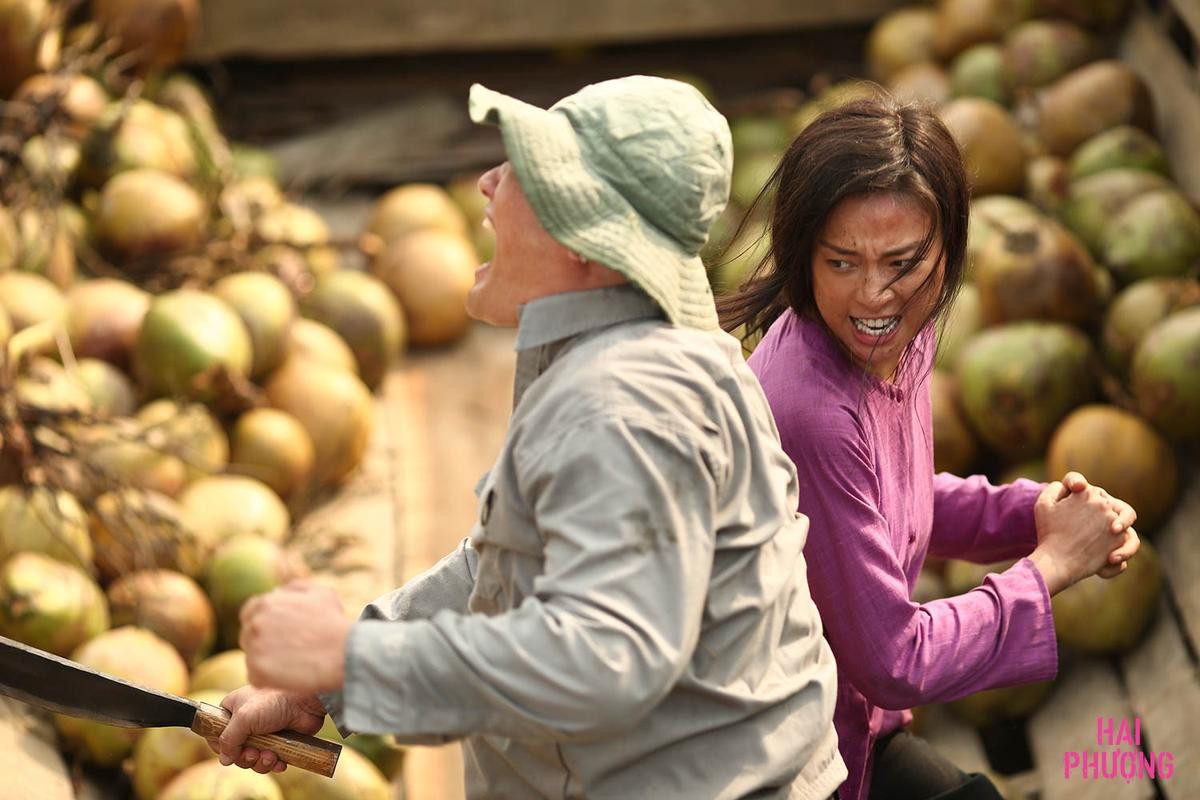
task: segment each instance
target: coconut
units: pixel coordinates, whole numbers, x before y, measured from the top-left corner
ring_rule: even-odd
[[[144,490],[121,489],[101,494],[96,500],[90,513],[90,526],[95,549],[95,563],[106,582],[136,570],[159,568],[175,570],[195,578],[201,574],[211,548],[210,542],[203,538],[203,531],[190,525],[178,503],[167,496]]]
[[[1163,584],[1161,565],[1155,548],[1144,538],[1138,554],[1127,562],[1128,568],[1121,574],[1108,580],[1093,575],[1054,596],[1051,601],[1056,634],[1063,643],[1086,653],[1099,655],[1118,654],[1132,649],[1155,616]]]
[[[218,202],[218,206],[221,212],[231,223],[236,230],[247,230],[252,228],[254,221],[270,210],[280,207],[286,202],[284,196],[274,178],[259,175],[237,178],[227,183],[221,191]]]
[[[1089,342],[1081,332],[1064,324],[1044,322],[1018,322],[984,330],[968,343],[959,358],[958,373],[962,408],[968,420],[983,442],[1009,458],[1030,458],[1043,450],[1056,426],[1072,409],[1090,400],[1094,394],[1094,383],[1090,367],[1092,352]]]
[[[730,121],[730,132],[736,160],[754,153],[771,153],[778,156],[789,146],[792,137],[786,120],[772,113],[749,113],[736,115]]]
[[[944,572],[944,578],[947,596],[955,596],[964,594],[982,585],[987,575],[1003,573],[1016,562],[1011,560],[981,564],[955,559],[951,559],[946,562]]]
[[[1070,184],[1066,201],[1062,208],[1062,221],[1097,256],[1101,255],[1106,232],[1121,209],[1138,196],[1157,189],[1169,188],[1170,184],[1166,178],[1159,174],[1145,170],[1126,168],[1116,168],[1083,178]]]
[[[940,575],[929,569],[923,567],[918,576],[910,597],[913,602],[921,605],[946,596],[944,583]]]
[[[919,103],[938,106],[949,100],[954,94],[951,76],[937,64],[929,62],[923,62],[906,67],[895,74],[888,84],[888,90],[902,103]]]
[[[1041,706],[1053,691],[1054,681],[1042,681],[981,691],[951,702],[949,706],[956,715],[977,728],[983,728],[1000,722],[1025,719]]]
[[[1169,168],[1165,151],[1155,138],[1139,128],[1128,125],[1121,125],[1102,132],[1082,143],[1071,156],[1069,164],[1071,180],[1075,180],[1110,169],[1119,168],[1141,169],[1169,176]]]
[[[1150,329],[1136,348],[1131,368],[1131,386],[1139,411],[1160,429],[1172,437],[1193,438],[1200,436],[1200,371],[1195,366],[1200,363],[1200,308],[1192,307],[1172,314]]]
[[[229,460],[229,441],[222,427],[205,406],[197,403],[180,404],[168,399],[160,399],[144,406],[137,412],[137,418],[149,442],[160,449],[177,457],[185,464],[188,480],[195,480],[223,470]]]
[[[1080,472],[1092,483],[1130,504],[1138,512],[1137,529],[1144,535],[1152,534],[1166,517],[1175,501],[1179,487],[1178,468],[1171,444],[1144,420],[1136,415],[1115,407],[1096,404],[1084,406],[1069,414],[1057,428],[1050,442],[1046,457],[1048,474],[1060,476],[1072,470]]]
[[[394,292],[402,307],[410,340],[416,345],[438,345],[448,343],[460,337],[471,323],[465,307],[466,296],[474,283],[474,274],[478,263],[474,248],[462,237],[435,229],[415,231],[391,243],[373,263],[373,271]]]
[[[231,649],[205,659],[195,666],[192,673],[190,690],[193,694],[205,691],[211,691],[222,696],[249,684],[248,673],[245,654],[241,650]]]
[[[133,60],[141,72],[160,70],[177,62],[194,34],[199,20],[199,6],[197,0],[93,0],[91,7],[92,16],[117,43],[118,51]]]
[[[252,362],[251,339],[244,323],[230,306],[214,295],[190,289],[181,289],[155,297],[146,314],[135,345],[134,368],[140,380],[152,394],[188,395],[200,399],[211,395],[211,388],[202,386],[195,379],[208,370],[223,368],[237,375],[247,376]]]
[[[466,218],[445,190],[433,184],[413,183],[395,188],[380,197],[373,209],[367,228],[368,232],[380,237],[386,245],[415,230],[427,228],[436,228],[464,237],[469,234]]]
[[[963,476],[971,474],[971,468],[978,455],[978,448],[973,435],[964,421],[958,405],[958,392],[956,378],[939,370],[934,370],[931,376],[932,419],[935,471],[952,473]]]
[[[104,184],[93,222],[93,234],[99,247],[117,261],[167,257],[194,249],[200,242],[207,224],[207,210],[198,193],[182,180],[170,174],[152,169],[133,169],[117,175]]]
[[[350,474],[361,461],[374,424],[374,404],[369,389],[352,374],[309,361],[292,358],[273,374],[265,387],[270,404],[293,415],[308,432],[313,442],[315,457],[315,478],[320,482],[339,482]]]
[[[10,272],[0,274],[0,306],[8,313],[14,332],[44,321],[64,318],[67,307],[66,301],[61,291],[49,280],[43,276],[24,272]]]
[[[33,359],[15,382],[14,393],[19,404],[26,407],[61,414],[78,414],[92,411],[92,401],[85,387],[60,364],[45,357],[38,357]]]
[[[1107,364],[1120,375],[1126,374],[1135,349],[1147,332],[1159,322],[1177,310],[1200,304],[1200,282],[1191,278],[1151,278],[1134,283],[1118,294],[1108,309],[1102,335],[1102,350]]]
[[[475,248],[478,261],[488,261],[493,257],[495,246],[495,236],[490,224],[485,224],[484,211],[489,201],[477,187],[482,173],[471,173],[453,178],[445,188],[467,219],[469,228],[469,236]]]
[[[286,498],[307,486],[314,467],[314,450],[311,438],[299,421],[289,413],[274,408],[259,408],[245,412],[238,420],[233,431],[230,471],[256,478],[272,488],[281,497]]]
[[[1014,226],[1031,224],[1029,220],[1040,220],[1042,216],[1036,207],[1026,201],[1003,195],[994,195],[973,200],[970,209],[966,254],[967,260],[967,280],[974,281],[977,262],[980,254],[990,243],[993,238],[1002,235],[1004,231]]]
[[[1110,27],[1122,19],[1131,5],[1130,0],[1041,0],[1044,12],[1069,19],[1084,25],[1103,28]]]
[[[978,290],[973,284],[963,284],[958,294],[949,308],[938,322],[938,340],[935,366],[952,371],[956,368],[958,358],[964,345],[973,336],[984,326]]]
[[[882,16],[872,27],[866,43],[866,59],[869,73],[874,80],[884,83],[903,68],[917,63],[934,60],[933,36],[937,17],[936,12],[931,8],[912,6],[897,9]]]
[[[180,496],[180,502],[189,521],[210,541],[218,543],[243,534],[255,534],[276,543],[284,542],[289,532],[290,517],[286,507],[275,492],[267,485],[253,478],[239,475],[214,475],[197,480],[188,486]]]
[[[760,197],[779,164],[780,154],[776,152],[752,152],[735,161],[731,177],[730,200],[736,206],[743,209],[750,209]],[[773,187],[762,198],[762,202],[768,202],[773,195]]]
[[[1149,191],[1133,199],[1121,209],[1101,238],[1102,259],[1111,269],[1118,280],[1125,282],[1151,277],[1171,277],[1184,274],[1200,263],[1200,214],[1181,193],[1173,189]]]
[[[284,800],[284,795],[272,777],[232,766],[224,767],[216,760],[208,759],[188,767],[172,779],[158,796],[157,800]]]
[[[355,356],[359,374],[368,387],[374,388],[380,384],[389,366],[403,347],[406,336],[405,318],[393,294],[383,282],[371,275],[351,270],[342,270],[320,278],[311,293],[301,299],[301,312],[308,318],[317,320],[335,330],[350,347]]]
[[[204,739],[194,734],[190,729],[179,727],[166,727],[147,729],[134,745],[130,778],[137,800],[157,800],[165,787],[182,771],[195,764],[217,758]],[[199,692],[193,690],[188,696],[194,700],[218,706],[224,697],[223,693],[211,691]]]
[[[0,561],[15,553],[25,551],[37,552],[84,569],[89,569],[93,555],[92,543],[88,536],[87,515],[75,497],[64,491],[41,487],[24,488],[11,485],[0,487]]]
[[[1003,50],[998,44],[987,43],[972,46],[956,56],[950,67],[949,77],[952,94],[956,97],[981,97],[1006,107],[1011,102],[1013,90],[1012,81]]]
[[[237,646],[240,630],[239,611],[246,600],[273,590],[304,574],[303,566],[273,541],[257,535],[241,534],[227,540],[215,550],[205,572],[204,585],[216,613],[221,641],[225,647]]]
[[[120,101],[110,104],[96,124],[85,146],[85,162],[82,172],[82,179],[91,186],[99,186],[118,173],[136,169],[152,169],[187,180],[196,174],[197,162],[188,123],[175,112],[139,98],[131,103]]]
[[[108,94],[96,80],[83,74],[41,73],[31,76],[18,87],[13,96],[13,101],[40,104],[54,103],[59,117],[64,123],[69,134],[81,139],[100,118],[109,102]]]
[[[1008,74],[1014,87],[1040,87],[1051,83],[1095,58],[1099,52],[1099,46],[1093,36],[1074,24],[1063,20],[1051,19],[1035,19],[1020,23],[1004,37],[1003,52]]]
[[[23,552],[10,557],[0,568],[0,634],[61,656],[68,656],[76,647],[109,628],[109,613],[103,593],[93,579],[82,569],[36,552]]]
[[[0,273],[8,272],[17,266],[19,254],[19,234],[14,220],[9,210],[0,204]]]
[[[46,0],[3,0],[0,4],[0,97],[7,97],[28,77],[38,70],[38,54],[44,32],[48,28],[51,10]]]
[[[151,569],[121,575],[107,588],[107,596],[114,626],[131,625],[150,630],[175,647],[186,663],[195,664],[210,652],[215,641],[216,625],[214,612],[204,592],[191,577],[171,570]]]
[[[793,134],[797,134],[823,113],[859,99],[876,98],[880,96],[880,88],[871,82],[859,80],[848,80],[833,84],[815,98],[803,104],[791,118],[790,123]]]
[[[975,283],[978,288],[983,316],[989,324],[1025,319],[1044,319],[1086,326],[1097,318],[1101,310],[1095,276],[1095,266],[1087,250],[1069,231],[1048,217],[1018,219],[1004,226],[998,235],[991,236],[976,256],[974,272]]]
[[[285,203],[264,209],[255,222],[255,232],[267,243],[282,243],[302,247],[324,244],[329,241],[330,235],[329,227],[318,213],[310,208],[295,203]]]
[[[997,483],[1002,484],[1012,483],[1019,479],[1025,479],[1041,483],[1048,482],[1049,476],[1044,459],[1030,459],[1013,465],[1005,469],[1000,475]],[[1055,479],[1062,479],[1061,475]]]
[[[123,369],[127,368],[141,323],[150,304],[151,295],[130,283],[121,280],[100,278],[86,281],[73,286],[66,296],[66,321],[72,348],[77,357],[103,359]]]
[[[354,353],[338,333],[329,327],[314,320],[297,318],[288,333],[286,360],[296,360],[311,361],[321,365],[357,375],[358,368]]]
[[[149,631],[131,627],[121,627],[100,634],[72,652],[71,659],[86,667],[153,689],[178,695],[186,692],[188,679],[186,666],[173,647]],[[55,714],[55,722],[68,750],[74,751],[85,761],[105,767],[117,766],[131,751],[141,729],[119,728],[92,721]]]
[[[392,791],[385,777],[369,759],[352,748],[347,747],[342,750],[337,769],[332,778],[326,778],[317,774],[297,769],[290,769],[272,775],[282,789],[285,800],[389,800]]]
[[[44,214],[33,208],[25,208],[18,217],[19,249],[18,269],[44,276],[61,289],[69,288],[75,279],[76,264],[73,246],[69,234],[59,223],[58,213]]]
[[[0,349],[6,348],[13,331],[12,323],[7,311],[0,304]]]
[[[1124,124],[1134,125],[1148,131],[1153,130],[1153,103],[1146,83],[1129,67],[1118,60],[1102,60],[1084,66],[1067,74],[1046,88],[1040,102],[1039,135],[1053,154],[1067,156],[1085,141],[1107,129]]]
[[[1024,197],[1044,213],[1057,216],[1066,201],[1069,189],[1068,166],[1066,161],[1056,156],[1043,155],[1032,158],[1027,162]]]
[[[131,415],[137,407],[136,393],[133,384],[125,374],[108,362],[85,357],[77,362],[75,376],[89,396],[92,410],[99,415],[107,417]]]
[[[1006,194],[1019,193],[1024,185],[1026,156],[1022,134],[1010,114],[1000,105],[982,98],[960,98],[950,102],[940,110],[940,116],[961,148],[973,195],[978,196],[995,193]]]
[[[974,44],[994,41],[998,39],[1019,22],[1033,15],[1037,9],[1035,0],[939,0],[933,40],[935,51],[942,59],[949,59]]]
[[[54,192],[64,192],[73,182],[82,162],[82,148],[79,143],[55,132],[42,135],[36,135],[27,139],[21,148],[21,163],[28,178],[32,183],[46,187],[53,187]]]
[[[147,490],[173,497],[179,493],[187,481],[187,469],[181,460],[144,441],[132,439],[122,431],[104,426],[91,426],[75,436],[79,460],[85,467],[85,474],[96,476],[81,490],[86,499],[93,499],[113,485]]]
[[[198,147],[200,164],[218,176],[226,175],[232,168],[232,156],[228,142],[221,132],[208,97],[198,84],[186,74],[176,72],[166,79],[160,89],[156,99],[163,106],[179,114],[189,125],[193,140]]]
[[[344,738],[338,730],[331,717],[327,716],[316,737],[351,748],[367,758],[388,781],[401,778],[405,749],[397,744],[393,736],[388,735],[352,734]]]
[[[279,278],[266,273],[243,272],[229,275],[219,280],[212,288],[212,293],[230,305],[242,319],[251,336],[253,355],[252,377],[260,377],[278,367],[286,353],[286,339],[288,330],[296,314],[296,305],[291,293]]]

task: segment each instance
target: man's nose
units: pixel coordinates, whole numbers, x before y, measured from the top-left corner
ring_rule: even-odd
[[[477,185],[478,190],[487,198],[491,199],[496,184],[499,167],[493,167],[482,174],[478,180]]]

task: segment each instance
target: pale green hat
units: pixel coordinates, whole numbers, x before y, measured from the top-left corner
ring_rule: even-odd
[[[711,226],[728,202],[733,152],[728,124],[697,89],[683,82],[647,76],[632,76],[589,85],[544,110],[476,84],[471,87],[469,107],[472,120],[499,126],[508,158],[533,211],[552,237],[577,254],[620,272],[658,303],[672,323],[704,329],[718,328],[713,296],[699,255]]]

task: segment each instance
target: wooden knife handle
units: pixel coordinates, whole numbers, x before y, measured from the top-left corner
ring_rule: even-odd
[[[326,777],[332,777],[342,749],[341,745],[294,731],[284,730],[274,734],[250,735],[244,745],[274,752],[288,765],[301,768]],[[231,713],[226,709],[205,703],[200,703],[191,727],[192,731],[208,739],[217,739],[230,721]]]

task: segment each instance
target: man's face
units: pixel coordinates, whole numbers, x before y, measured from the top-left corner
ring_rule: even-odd
[[[479,190],[489,201],[484,213],[486,222],[495,232],[494,258],[478,267],[475,273],[475,282],[466,299],[466,311],[474,318],[502,328],[517,326],[519,306],[532,300],[562,290],[563,277],[573,268],[570,252],[546,232],[531,207],[509,163],[505,162],[483,174],[478,181]]]

